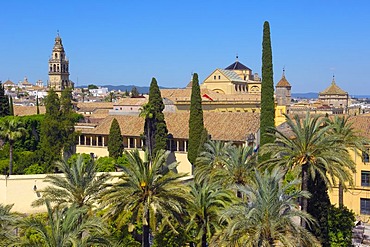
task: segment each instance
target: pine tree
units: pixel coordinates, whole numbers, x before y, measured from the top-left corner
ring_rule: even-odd
[[[190,108],[189,127],[189,138],[188,155],[188,159],[191,164],[194,164],[196,159],[198,155],[199,146],[205,144],[200,142],[204,128],[203,116],[202,103],[199,84],[198,77],[197,73],[194,73],[192,83],[192,88]]]
[[[108,147],[109,157],[112,157],[116,159],[122,155],[124,147],[123,146],[123,139],[120,128],[119,124],[116,118],[114,118],[111,124],[108,140]]]
[[[9,115],[14,116],[14,109],[13,100],[11,96],[9,96]]]
[[[155,78],[152,78],[149,93],[149,103],[152,108],[153,117],[150,119],[146,117],[146,123],[151,120],[152,131],[154,132],[150,135],[153,137],[154,136],[152,144],[153,150],[153,157],[158,151],[162,149],[166,149],[167,143],[167,138],[168,132],[163,112],[164,108],[164,104],[161,95],[161,93]],[[147,130],[146,132],[146,127],[149,124],[145,124],[144,135],[146,136]]]
[[[270,36],[270,31],[269,22],[265,21],[263,31],[263,39],[262,48],[263,46],[262,55],[262,68],[261,103],[260,126],[260,132],[261,138],[260,145],[273,142],[274,138],[270,136],[266,136],[267,129],[275,127],[274,120],[275,116],[274,101],[274,94],[273,75],[272,52]]]
[[[331,205],[327,190],[327,187],[324,181],[317,172],[315,178],[310,177],[308,181],[308,190],[311,194],[311,198],[308,199],[308,205],[307,212],[317,221],[317,225],[312,225],[309,229],[320,241],[323,247],[330,247],[329,230],[328,218],[329,212]]]
[[[8,116],[10,115],[10,111],[9,100],[7,95],[5,95],[5,90],[1,82],[0,83],[0,117]]]

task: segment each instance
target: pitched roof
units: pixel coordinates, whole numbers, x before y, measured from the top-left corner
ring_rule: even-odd
[[[225,68],[225,70],[252,70],[246,66],[245,65],[241,63],[237,60],[237,61]]]
[[[224,112],[204,112],[204,120],[205,126],[214,140],[235,141],[244,142],[248,134],[257,132],[259,128],[259,114],[250,113]],[[110,115],[103,120],[95,129],[81,129],[82,133],[91,133],[95,134],[108,135],[113,118],[116,118],[120,126],[122,135],[129,136],[139,136],[143,133],[144,125],[144,119],[138,116],[124,115],[111,116]],[[172,134],[174,138],[183,139],[188,139],[189,125],[189,112],[183,112],[171,113],[168,112],[164,113],[168,131]]]
[[[4,85],[11,86],[16,84],[9,80],[6,81],[2,84]]]
[[[232,70],[222,69],[218,69],[222,74],[230,80],[234,82],[240,82],[245,83],[246,81],[241,79],[239,75],[233,71]]]
[[[358,131],[360,135],[370,140],[370,115],[366,114],[367,115],[362,115],[354,116],[349,119],[352,123],[352,127],[357,131]]]
[[[276,87],[291,87],[290,83],[288,82],[285,76],[285,75],[284,71],[282,77],[280,80],[277,84]]]
[[[336,85],[334,78],[333,79],[331,85],[323,91],[318,94],[322,95],[329,94],[341,95],[345,95],[349,94]]]
[[[14,105],[14,115],[17,116],[21,116],[32,115],[37,114],[37,106],[26,106]],[[45,112],[45,106],[39,106],[40,114],[44,114]]]

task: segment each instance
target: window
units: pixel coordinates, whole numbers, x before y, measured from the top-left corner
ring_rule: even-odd
[[[361,186],[370,186],[370,171],[361,171]]]
[[[214,76],[214,80],[216,80],[216,76]]]
[[[221,78],[220,74],[218,77],[219,81]]]
[[[369,161],[369,150],[365,150],[367,151],[362,151],[362,158],[363,162],[368,163]]]
[[[370,199],[364,198],[360,198],[360,213],[363,214],[370,214]]]

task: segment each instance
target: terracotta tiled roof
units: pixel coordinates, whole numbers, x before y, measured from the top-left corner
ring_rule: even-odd
[[[350,118],[350,121],[353,123],[352,126],[355,130],[359,132],[360,135],[370,140],[370,115],[357,115],[359,116],[354,116]]]
[[[201,95],[207,94],[209,96],[215,101],[222,101],[226,100],[231,102],[234,101],[260,101],[260,94],[220,94],[208,89],[201,89]],[[191,95],[191,88],[187,88],[185,89],[162,89],[161,92],[162,97],[165,98],[169,99],[176,103],[178,101],[190,101]],[[202,101],[210,101],[210,100],[204,97],[202,97]]]
[[[37,107],[35,106],[24,106],[14,105],[14,115],[17,116],[21,116],[32,115],[37,114]],[[43,106],[39,106],[40,115],[45,113],[45,107]]]
[[[248,134],[257,132],[259,128],[259,114],[247,113],[211,112],[204,112],[204,120],[205,126],[214,140],[237,141],[243,142]],[[94,130],[87,130],[81,129],[82,133],[91,133],[104,135],[108,135],[113,118],[116,118],[120,125],[122,135],[131,136],[139,136],[143,133],[144,125],[144,119],[138,116],[122,115],[118,115],[116,116],[109,116],[102,121]],[[189,125],[188,127],[189,117],[189,112],[180,112],[176,113],[165,113],[165,118],[168,130],[172,134],[174,138],[183,139],[188,139]]]
[[[330,86],[323,91],[318,94],[323,95],[332,94],[339,95],[347,95],[349,94],[336,85],[334,78]]]
[[[126,105],[137,106],[141,106],[149,101],[148,100],[147,98],[122,98],[116,103],[114,103],[114,106],[121,106]]]
[[[283,74],[282,78],[280,80],[277,84],[276,87],[291,87],[290,83],[288,82],[284,74]]]

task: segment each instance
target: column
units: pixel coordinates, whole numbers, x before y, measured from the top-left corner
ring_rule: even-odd
[[[84,135],[84,145],[86,146],[87,145],[86,141],[87,141],[86,135]]]
[[[179,151],[179,141],[177,141],[177,144],[176,151]]]
[[[90,146],[94,145],[93,144],[93,138],[94,137],[90,136]]]
[[[187,141],[184,141],[184,151],[187,152]]]
[[[127,144],[128,148],[131,148],[130,143],[130,137],[127,137],[128,146]]]
[[[78,145],[81,145],[81,137],[80,135],[78,139],[80,139],[78,141]]]
[[[137,138],[134,139],[134,145],[136,149],[137,147]]]
[[[98,140],[98,136],[96,136],[96,146],[99,146]]]
[[[105,144],[105,138],[106,137],[102,136],[102,145],[104,148]]]

